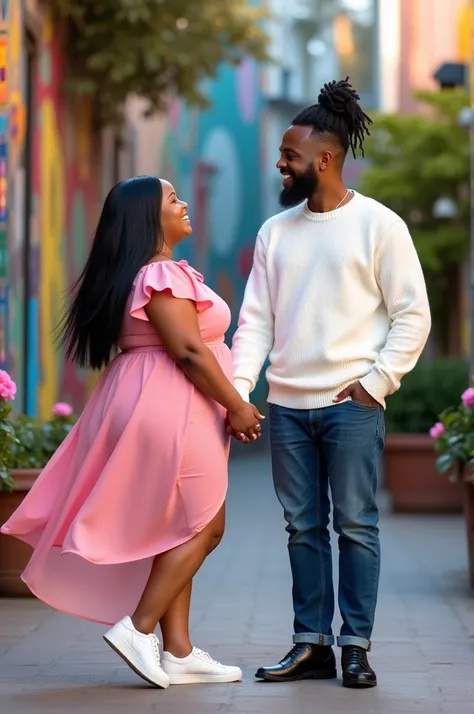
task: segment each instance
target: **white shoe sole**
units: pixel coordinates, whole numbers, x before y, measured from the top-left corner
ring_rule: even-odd
[[[135,673],[147,682],[155,687],[165,689],[169,686],[170,680],[168,676],[163,670],[156,672],[152,672],[138,656],[133,649],[117,632],[111,630],[103,636],[104,641],[120,656]]]
[[[217,684],[238,682],[242,681],[243,675],[241,671],[240,673],[230,674],[209,675],[194,673],[169,674],[170,684],[173,685],[196,684]]]

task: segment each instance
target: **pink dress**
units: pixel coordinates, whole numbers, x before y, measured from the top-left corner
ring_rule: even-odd
[[[22,578],[36,596],[62,612],[110,625],[134,611],[146,583],[154,556],[186,542],[205,527],[219,511],[226,497],[229,441],[224,428],[225,410],[198,390],[166,352],[143,310],[155,291],[165,291],[179,298],[195,301],[201,334],[230,380],[233,369],[230,351],[223,340],[230,323],[230,310],[224,301],[203,283],[203,277],[184,261],[152,263],[139,271],[128,303],[119,346],[123,350],[107,369],[74,429],[50,461],[21,505],[1,530],[25,541],[35,549]]]

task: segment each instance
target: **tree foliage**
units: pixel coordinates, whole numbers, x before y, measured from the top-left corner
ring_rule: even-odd
[[[458,90],[446,90],[439,92],[424,92],[417,95],[423,103],[431,108],[431,113],[406,116],[393,114],[376,117],[367,148],[367,153],[371,166],[363,173],[362,190],[391,208],[403,217],[410,228],[424,267],[431,271],[440,272],[447,263],[463,261],[467,254],[469,231],[469,144],[466,130],[458,126],[458,117],[462,108],[468,105],[468,98],[465,92]],[[445,222],[433,216],[433,209],[439,197],[448,197],[456,203],[459,215],[456,221]]]
[[[76,92],[95,96],[98,100],[102,117],[108,120],[122,107],[127,96],[133,92],[147,99],[149,114],[163,108],[169,96],[174,93],[194,105],[207,106],[207,100],[201,86],[202,80],[215,76],[218,66],[223,62],[237,65],[246,55],[261,61],[267,60],[267,37],[261,26],[264,11],[250,7],[246,0],[51,0],[53,8],[69,25],[67,48],[72,67],[70,84]]]
[[[416,94],[426,111],[417,115],[405,116],[393,114],[374,117],[372,135],[367,143],[369,166],[363,175],[361,190],[394,210],[407,222],[424,268],[435,320],[435,326],[442,349],[446,348],[453,302],[457,302],[457,284],[452,284],[459,276],[459,266],[467,259],[469,242],[469,141],[467,131],[459,126],[458,119],[461,109],[468,105],[468,97],[463,90],[445,90],[436,92],[421,92]],[[432,210],[440,197],[452,199],[456,205],[458,214],[455,219],[445,220],[435,217]]]

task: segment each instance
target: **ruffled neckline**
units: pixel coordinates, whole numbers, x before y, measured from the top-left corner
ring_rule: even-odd
[[[165,260],[163,261],[157,261],[148,264],[142,267],[139,272],[140,273],[156,265],[162,265],[166,264],[170,265],[174,265],[186,270],[194,276],[199,282],[204,283],[204,276],[191,266],[189,265],[188,261],[184,260],[177,261],[169,260]]]

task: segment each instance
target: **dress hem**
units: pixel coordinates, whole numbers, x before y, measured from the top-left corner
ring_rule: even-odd
[[[154,558],[187,543],[204,530],[218,514],[227,501],[225,497],[217,509],[213,513],[207,522],[184,538],[171,548],[152,553],[146,556],[125,561],[105,562],[100,563],[86,558],[77,551],[72,549],[61,551],[61,554],[69,554],[76,555],[92,565],[126,565],[126,564]],[[54,609],[67,615],[99,624],[111,626],[116,623],[112,621],[107,621],[72,612],[64,608],[54,605],[47,599],[41,596],[35,588],[28,581],[22,572],[20,577],[35,597]],[[9,532],[8,535],[15,537],[24,542],[28,542],[22,537]],[[130,613],[123,613],[125,615]]]

